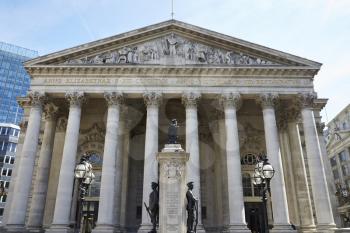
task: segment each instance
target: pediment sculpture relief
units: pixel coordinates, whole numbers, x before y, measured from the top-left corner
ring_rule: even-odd
[[[169,64],[184,65],[196,65],[200,64],[221,65],[279,65],[270,61],[244,54],[236,51],[232,51],[211,47],[197,42],[191,41],[178,35],[172,33],[172,34],[139,44],[132,45],[117,49],[100,54],[72,60],[68,60],[63,64],[158,64],[165,65]]]

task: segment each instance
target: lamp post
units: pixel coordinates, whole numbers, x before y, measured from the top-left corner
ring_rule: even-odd
[[[269,228],[267,212],[267,196],[270,192],[270,181],[274,175],[275,171],[271,164],[269,162],[265,155],[264,157],[260,158],[255,167],[255,169],[253,177],[253,181],[254,185],[261,187],[262,200],[263,204],[264,220],[264,231],[265,233],[269,233]]]
[[[78,181],[79,192],[78,197],[78,203],[76,216],[75,233],[80,227],[81,220],[83,213],[83,206],[86,194],[87,194],[88,190],[89,187],[93,180],[95,176],[92,171],[92,166],[90,162],[88,160],[89,157],[85,154],[81,157],[79,164],[77,164],[74,173],[75,177]]]

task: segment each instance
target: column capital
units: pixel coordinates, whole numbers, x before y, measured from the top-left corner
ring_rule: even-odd
[[[119,92],[105,92],[104,94],[104,98],[105,98],[108,104],[108,106],[117,105],[122,105],[124,101],[124,98],[123,93]]]
[[[278,98],[278,94],[276,93],[263,93],[265,94],[260,94],[257,100],[257,103],[261,105],[263,109],[264,108],[272,108],[276,105]]]
[[[46,94],[42,92],[34,91],[30,91],[28,94],[29,100],[28,104],[32,106],[33,107],[38,107],[42,108],[47,101],[48,99]]]
[[[314,100],[317,99],[317,94],[315,92],[311,92],[309,93],[299,93],[297,98],[299,106],[302,108],[312,108],[314,104]]]
[[[301,116],[300,114],[300,110],[299,106],[295,105],[297,104],[293,104],[288,108],[286,110],[286,114],[287,120],[291,122],[295,122],[299,121]]]
[[[195,108],[197,107],[197,103],[200,99],[201,97],[200,93],[192,92],[186,92],[182,94],[182,102],[185,106],[187,108]]]
[[[44,116],[45,120],[55,120],[57,118],[58,112],[58,107],[52,103],[47,103],[44,107]]]
[[[316,126],[317,132],[321,135],[323,135],[323,132],[325,127],[325,123],[323,122],[316,122]]]
[[[147,92],[143,94],[144,101],[146,106],[148,107],[153,106],[157,107],[161,104],[162,98],[162,94],[158,92]]]
[[[229,108],[235,108],[237,110],[241,107],[242,103],[242,99],[240,94],[239,93],[235,93],[229,92],[231,93],[225,93],[221,94],[220,99],[221,104],[223,105],[224,109]]]
[[[86,100],[84,92],[66,92],[65,97],[68,101],[71,107],[72,106],[81,107],[81,106]]]

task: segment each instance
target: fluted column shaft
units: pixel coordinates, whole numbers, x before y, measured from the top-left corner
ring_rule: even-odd
[[[39,137],[42,113],[42,105],[45,100],[45,96],[43,94],[36,92],[31,92],[29,95],[31,107],[27,130],[23,146],[21,153],[21,157],[13,193],[12,200],[7,222],[7,228],[20,228],[24,227],[27,207],[29,194],[31,189],[32,179],[33,172]]]
[[[289,217],[286,193],[283,168],[279,142],[278,132],[276,122],[275,111],[274,106],[277,96],[272,94],[264,94],[266,95],[261,95],[259,100],[262,106],[263,112],[263,116],[265,136],[267,153],[268,158],[271,164],[275,170],[275,174],[271,181],[271,194],[274,225],[274,231],[284,232],[282,231],[291,229],[289,221]]]
[[[49,232],[67,232],[69,223],[70,212],[72,201],[73,188],[74,180],[74,171],[76,164],[77,149],[78,143],[79,133],[81,114],[81,105],[84,98],[83,93],[75,93],[67,93],[66,96],[70,103],[69,114],[68,119],[65,139],[63,152],[58,184],[55,208],[54,213],[53,222],[51,228],[46,231]]]
[[[145,145],[144,170],[143,185],[143,203],[149,203],[149,195],[152,191],[151,187],[151,183],[154,182],[158,183],[158,163],[156,157],[158,150],[158,143],[159,111],[159,107],[161,100],[161,94],[153,92],[149,93],[145,93],[143,97],[147,108],[146,130]],[[147,232],[152,229],[152,224],[145,208],[142,208],[142,219],[141,226],[138,232]]]
[[[321,157],[322,155],[320,146],[319,141],[317,135],[316,125],[312,108],[313,100],[317,97],[312,94],[299,95],[302,106],[301,113],[302,117],[305,141],[306,144],[307,158],[309,169],[312,188],[313,198],[316,211],[317,223],[317,227],[321,229],[326,228],[331,228],[335,226],[330,200],[329,193],[326,180],[325,172],[323,162]]]
[[[200,98],[200,95],[196,93],[184,93],[182,97],[182,101],[185,106],[186,116],[186,152],[190,153],[189,160],[187,163],[187,182],[193,182],[194,186],[193,193],[195,197],[199,199],[198,206],[198,214],[199,216],[198,221],[199,231],[202,227],[201,210],[200,174],[200,155],[199,150],[198,127],[197,102]]]
[[[246,226],[244,205],[243,192],[241,169],[240,148],[237,121],[237,117],[236,112],[239,107],[241,101],[239,94],[233,94],[231,93],[222,95],[222,101],[224,108],[225,115],[226,137],[226,151],[227,169],[228,191],[229,217],[229,222],[227,228],[227,232],[250,232]]]
[[[43,138],[37,168],[37,172],[34,184],[33,194],[29,213],[28,222],[28,228],[32,228],[36,229],[41,227],[43,223],[45,204],[49,178],[51,161],[57,120],[57,112],[58,108],[52,104],[47,104],[45,107],[45,125]]]
[[[292,164],[295,176],[296,186],[296,191],[299,210],[300,220],[300,225],[301,229],[310,231],[315,229],[315,225],[312,211],[312,207],[309,188],[308,185],[307,176],[301,144],[298,124],[294,121],[289,121],[287,127],[292,156]]]
[[[120,153],[117,153],[118,149],[118,135],[120,112],[120,105],[122,104],[123,98],[122,93],[105,93],[105,97],[108,103],[108,111],[106,129],[102,170],[101,185],[99,201],[99,208],[97,226],[92,232],[114,232],[114,225],[119,223],[119,215],[118,217],[114,215],[115,202],[121,201],[119,200],[115,200],[115,194],[119,194],[121,190],[120,184],[121,178],[121,172],[119,168],[121,167]],[[116,182],[117,179],[120,182]]]

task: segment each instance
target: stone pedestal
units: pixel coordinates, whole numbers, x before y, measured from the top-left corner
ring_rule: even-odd
[[[157,158],[160,165],[159,190],[159,204],[160,208],[159,219],[159,233],[186,233],[186,202],[185,204],[186,196],[186,163],[189,158],[189,153],[187,153],[182,149],[180,144],[166,144],[164,149],[158,154]]]

